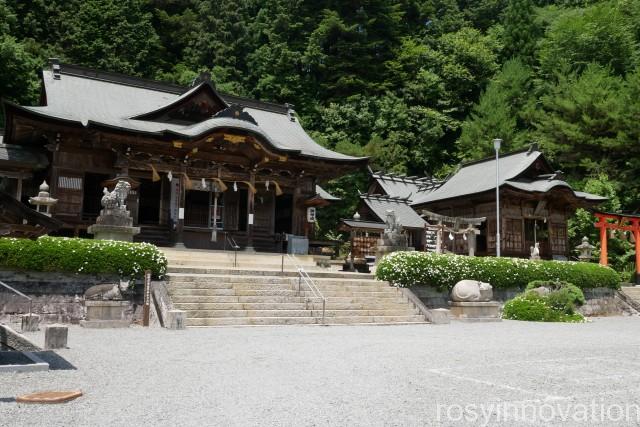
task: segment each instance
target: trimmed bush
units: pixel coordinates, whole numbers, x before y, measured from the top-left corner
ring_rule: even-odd
[[[542,287],[546,288],[553,292],[560,291],[566,294],[566,300],[575,306],[583,305],[586,301],[582,290],[573,284],[563,281],[542,281],[538,280],[529,283],[524,291],[527,291]]]
[[[604,287],[618,289],[621,277],[612,269],[598,264],[566,261],[535,261],[513,258],[479,257],[421,252],[395,252],[384,257],[377,266],[376,277],[402,287],[407,287],[419,285],[434,286],[441,290],[450,289],[459,281],[465,279],[477,280],[489,283],[496,289],[523,288],[530,282],[537,280],[570,282],[582,289]]]
[[[134,243],[104,240],[97,240],[43,236],[36,240],[9,238],[0,238],[0,268],[14,270],[30,271],[80,273],[87,274],[114,274],[124,277],[134,278],[143,276],[145,270],[151,270],[156,277],[160,277],[166,273],[167,261],[164,255],[156,246],[146,243]]]
[[[506,302],[503,308],[503,318],[511,320],[553,322],[584,322],[584,317],[578,313],[565,313],[564,311],[555,309],[549,302],[547,297],[543,297],[534,292],[529,291],[514,298]]]

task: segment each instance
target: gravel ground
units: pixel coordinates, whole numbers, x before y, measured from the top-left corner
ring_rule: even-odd
[[[194,328],[183,331],[140,328],[104,330],[88,330],[74,326],[69,330],[70,348],[57,352],[78,369],[34,373],[0,374],[0,426],[335,426],[516,425],[638,425],[640,388],[640,317],[601,318],[585,324],[549,324],[514,322],[437,325],[317,327],[305,326],[223,328]],[[11,400],[18,395],[37,391],[82,389],[85,396],[63,405],[19,405]],[[42,343],[43,333],[29,334],[34,341]]]

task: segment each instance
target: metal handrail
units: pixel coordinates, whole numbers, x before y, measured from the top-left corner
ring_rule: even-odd
[[[225,241],[224,248],[225,252],[227,249],[227,243],[229,244],[234,251],[234,255],[233,268],[237,267],[237,252],[240,248],[239,246],[233,238],[231,235],[230,237],[228,233],[225,233]]]
[[[296,268],[298,273],[298,295],[300,295],[303,281],[308,288],[309,288],[312,293],[314,298],[320,299],[322,302],[322,324],[325,324],[326,299],[311,277],[308,274],[301,265],[299,265],[295,257],[289,254],[286,254],[288,258],[292,261]]]
[[[25,298],[30,301],[29,302],[29,315],[33,314],[32,313],[32,298],[17,290],[12,287],[1,281],[0,280],[0,285],[1,285],[18,295]]]

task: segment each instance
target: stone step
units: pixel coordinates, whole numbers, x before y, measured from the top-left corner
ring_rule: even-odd
[[[315,298],[316,296],[312,291],[304,290],[299,293],[297,289],[289,289],[279,287],[268,289],[240,289],[236,288],[226,289],[193,289],[183,288],[169,290],[172,297],[192,295],[193,296],[231,296],[235,295],[240,296],[299,296],[310,298]],[[394,298],[401,294],[392,289],[380,289],[369,291],[343,290],[331,291],[322,291],[322,295],[327,298],[338,297],[365,297]]]
[[[257,317],[322,317],[322,309],[314,310],[305,309],[297,310],[273,309],[275,310],[189,310],[187,314],[189,318],[207,318],[230,317],[248,317],[252,318]],[[330,318],[378,316],[392,317],[395,316],[413,316],[418,314],[416,310],[405,309],[375,309],[353,310],[325,310],[325,317]]]
[[[172,295],[172,301],[175,303],[252,303],[286,303],[305,302],[307,298],[295,296],[239,296],[235,295],[227,296],[209,296],[187,295]],[[374,297],[357,297],[350,296],[346,297],[327,297],[327,303],[334,304],[407,304],[407,299],[401,296],[395,298],[386,298],[382,299]]]
[[[222,317],[218,318],[187,318],[186,321],[187,326],[224,326],[247,325],[291,325],[314,324],[320,323],[320,320],[313,317],[264,317],[260,318],[238,317]]]
[[[277,276],[263,276],[219,275],[177,275],[171,274],[167,276],[167,282],[181,286],[190,283],[199,283],[203,284],[210,283],[286,283],[297,284],[299,279],[297,277]],[[329,286],[336,285],[364,286],[369,285],[380,285],[389,286],[386,282],[370,279],[338,278],[311,278],[318,286],[325,285]]]
[[[174,308],[187,311],[194,310],[306,310],[311,307],[311,305],[303,302],[284,302],[262,303],[251,303],[229,302],[203,303],[205,302],[191,302],[187,303],[174,303]]]
[[[297,290],[298,288],[297,284],[281,283],[218,283],[220,284],[213,283],[209,284],[197,283],[189,283],[182,286],[178,286],[171,282],[168,286],[169,292],[179,292],[183,290],[205,290],[226,289],[249,290]]]
[[[301,309],[322,310],[322,302],[236,302],[202,302],[198,300],[188,302],[174,302],[174,308],[182,310],[282,310],[303,310]],[[326,305],[326,309],[337,310],[415,310],[404,302],[382,302],[375,300],[367,303],[339,302],[331,302]]]
[[[298,270],[286,270],[282,272],[278,269],[265,269],[255,270],[257,269],[235,268],[183,267],[173,267],[169,265],[167,272],[170,276],[179,274],[188,275],[226,275],[259,276],[272,276],[276,275],[281,276],[298,277]],[[315,278],[342,278],[365,279],[375,279],[373,274],[356,273],[333,271],[308,271],[309,276]]]
[[[262,317],[313,317],[312,311],[304,309],[300,310],[281,310],[275,309],[277,310],[190,310],[186,313],[188,318],[214,318],[237,317],[259,318]]]
[[[305,324],[321,324],[321,318],[309,317],[256,317],[252,318],[244,317],[228,317],[226,318],[187,318],[187,326],[219,326],[242,325],[282,325]],[[354,316],[326,318],[325,324],[423,324],[427,323],[422,315],[411,315],[409,316]]]
[[[295,296],[239,296],[235,295],[227,296],[214,296],[180,295],[172,295],[171,298],[174,303],[243,303],[248,303],[252,302],[261,303],[301,303],[306,301],[306,298]]]
[[[292,290],[298,290],[299,286],[297,283],[288,283],[212,283],[208,284],[200,283],[190,283],[180,284],[170,283],[169,288],[171,292],[179,292],[183,290],[189,290],[226,289],[249,290],[275,290],[279,289]],[[380,284],[370,285],[332,285],[316,284],[318,288],[322,293],[329,292],[343,291],[362,292],[397,292],[395,288]],[[303,283],[300,286],[301,291],[310,289]]]

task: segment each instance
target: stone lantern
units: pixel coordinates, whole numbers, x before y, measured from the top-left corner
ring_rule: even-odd
[[[592,258],[592,252],[595,247],[589,243],[588,239],[586,236],[582,238],[582,243],[575,248],[579,251],[578,257],[580,261],[585,262],[589,262]]]
[[[35,210],[38,212],[51,217],[50,209],[58,202],[58,199],[50,198],[49,187],[45,180],[40,186],[38,195],[35,197],[30,197],[29,200],[30,203],[35,206]]]

